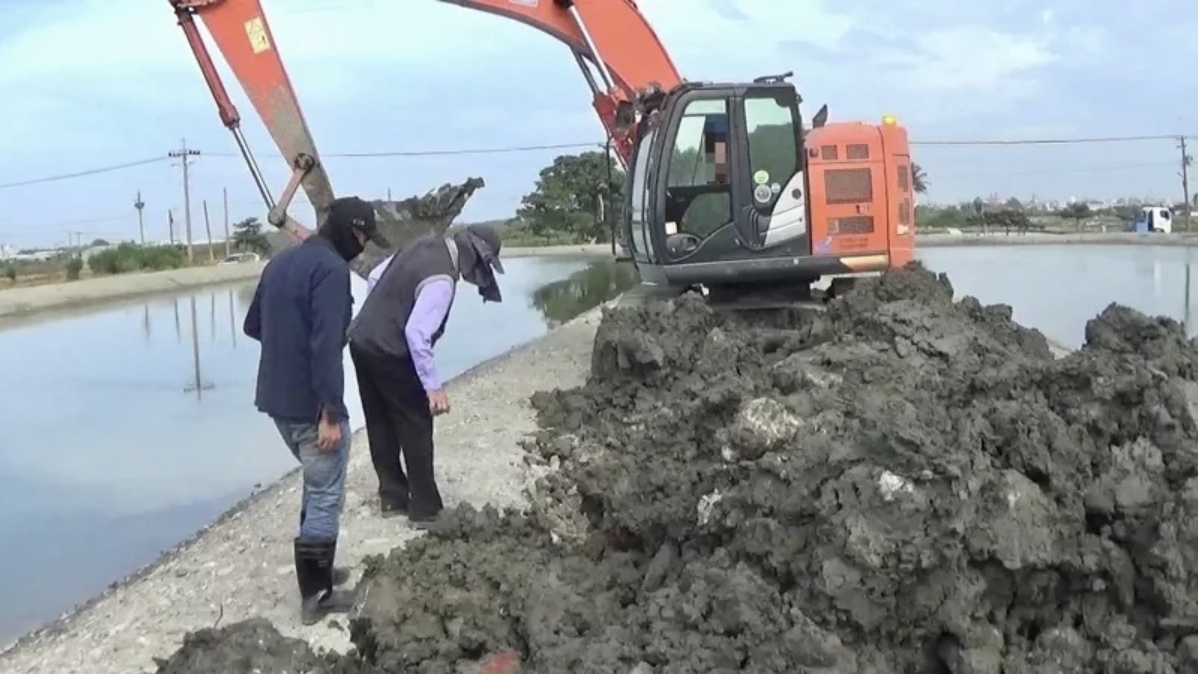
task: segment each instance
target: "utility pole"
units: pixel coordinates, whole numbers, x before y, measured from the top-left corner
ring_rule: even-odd
[[[191,221],[189,168],[192,158],[200,155],[200,151],[187,148],[186,140],[182,139],[180,150],[167,153],[172,157],[181,159],[184,199],[184,216],[186,235],[187,251],[189,263],[194,263],[194,254]]]
[[[135,198],[134,206],[138,213],[140,243],[143,247],[145,244],[143,211],[145,204],[141,197],[140,191],[138,191]]]
[[[209,213],[206,198],[202,203],[203,207],[204,219],[208,244],[210,262],[215,262],[215,257],[212,237],[210,224]]]
[[[169,240],[172,247],[175,243],[175,231],[174,224],[173,209],[168,209],[168,216]]]
[[[1184,231],[1190,232],[1190,211],[1192,207],[1189,190],[1188,179],[1188,169],[1193,160],[1187,151],[1187,139],[1184,135],[1179,137],[1179,148],[1181,152],[1181,169],[1179,173],[1182,181],[1184,200],[1186,205],[1184,219]]]
[[[222,188],[223,206],[224,233],[225,249],[225,258],[229,257],[231,255],[230,242],[229,219],[228,201],[227,188]]]

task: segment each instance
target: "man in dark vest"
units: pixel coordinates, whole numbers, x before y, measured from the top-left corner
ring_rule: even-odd
[[[434,476],[433,417],[449,412],[450,404],[434,365],[433,348],[444,331],[459,278],[476,286],[485,303],[502,301],[495,275],[504,273],[499,256],[502,241],[492,227],[471,224],[448,237],[425,236],[391,259],[359,312],[349,335],[350,352],[357,375],[372,459],[378,481],[383,516],[405,513],[414,524],[423,527],[436,520],[444,505]]]
[[[327,613],[348,611],[353,597],[334,590],[334,561],[344,498],[350,434],[344,396],[343,350],[352,313],[349,262],[358,257],[368,239],[385,248],[390,244],[379,234],[372,205],[357,197],[336,199],[316,235],[274,257],[264,269],[245,318],[244,333],[261,344],[255,404],[260,411],[271,416],[288,448],[302,466],[303,489],[299,534],[294,540],[294,561],[302,601],[301,620],[312,625]]]

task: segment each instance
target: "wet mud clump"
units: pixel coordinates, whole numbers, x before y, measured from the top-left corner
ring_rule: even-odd
[[[187,634],[181,648],[168,659],[157,659],[159,674],[262,674],[267,672],[281,674],[358,674],[362,671],[349,659],[334,655],[318,656],[303,641],[283,637],[266,619],[251,619],[220,629],[206,629]]]
[[[867,281],[820,313],[719,314],[695,296],[646,307],[608,310],[596,336],[590,379],[579,389],[536,394],[541,430],[527,447],[542,472],[527,513],[459,508],[443,529],[371,563],[359,591],[361,611],[350,625],[357,650],[337,663],[356,672],[493,672],[683,674],[738,672],[813,674],[1177,674],[1198,671],[1198,597],[1191,569],[1198,568],[1198,352],[1177,322],[1112,305],[1087,324],[1084,348],[1058,359],[1041,333],[1014,324],[1009,307],[954,300],[949,280],[914,265]],[[207,647],[244,649],[244,641],[225,641]]]
[[[386,257],[401,250],[417,239],[428,234],[443,235],[460,214],[476,191],[485,186],[484,179],[475,177],[458,184],[445,184],[424,194],[396,201],[376,200],[371,202],[375,209],[377,222],[381,231],[392,245],[391,249],[384,249],[369,241],[362,254],[350,264],[353,269],[364,276]]]

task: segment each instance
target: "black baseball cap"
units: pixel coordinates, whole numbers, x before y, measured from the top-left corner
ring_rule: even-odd
[[[334,200],[330,205],[328,220],[335,224],[347,225],[351,228],[363,231],[369,241],[382,248],[391,249],[391,244],[383,235],[379,229],[376,218],[376,214],[372,205],[358,197],[342,197]]]

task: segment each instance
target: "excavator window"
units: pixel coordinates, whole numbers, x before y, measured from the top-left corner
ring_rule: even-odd
[[[802,185],[798,132],[801,128],[795,105],[775,92],[763,92],[759,94],[749,91],[744,100],[744,112],[748,141],[749,166],[753,177],[753,201],[758,211],[766,215],[770,215],[785,190],[790,200],[802,199]]]
[[[665,230],[667,238],[682,232],[704,240],[733,219],[731,186],[729,179],[729,113],[727,100],[692,100],[684,109],[678,127],[667,170]]]
[[[657,134],[655,126],[646,123],[645,130],[638,142],[629,178],[626,239],[630,245],[632,254],[635,260],[641,262],[656,262],[650,230],[652,219],[652,210],[649,198],[652,147]]]

